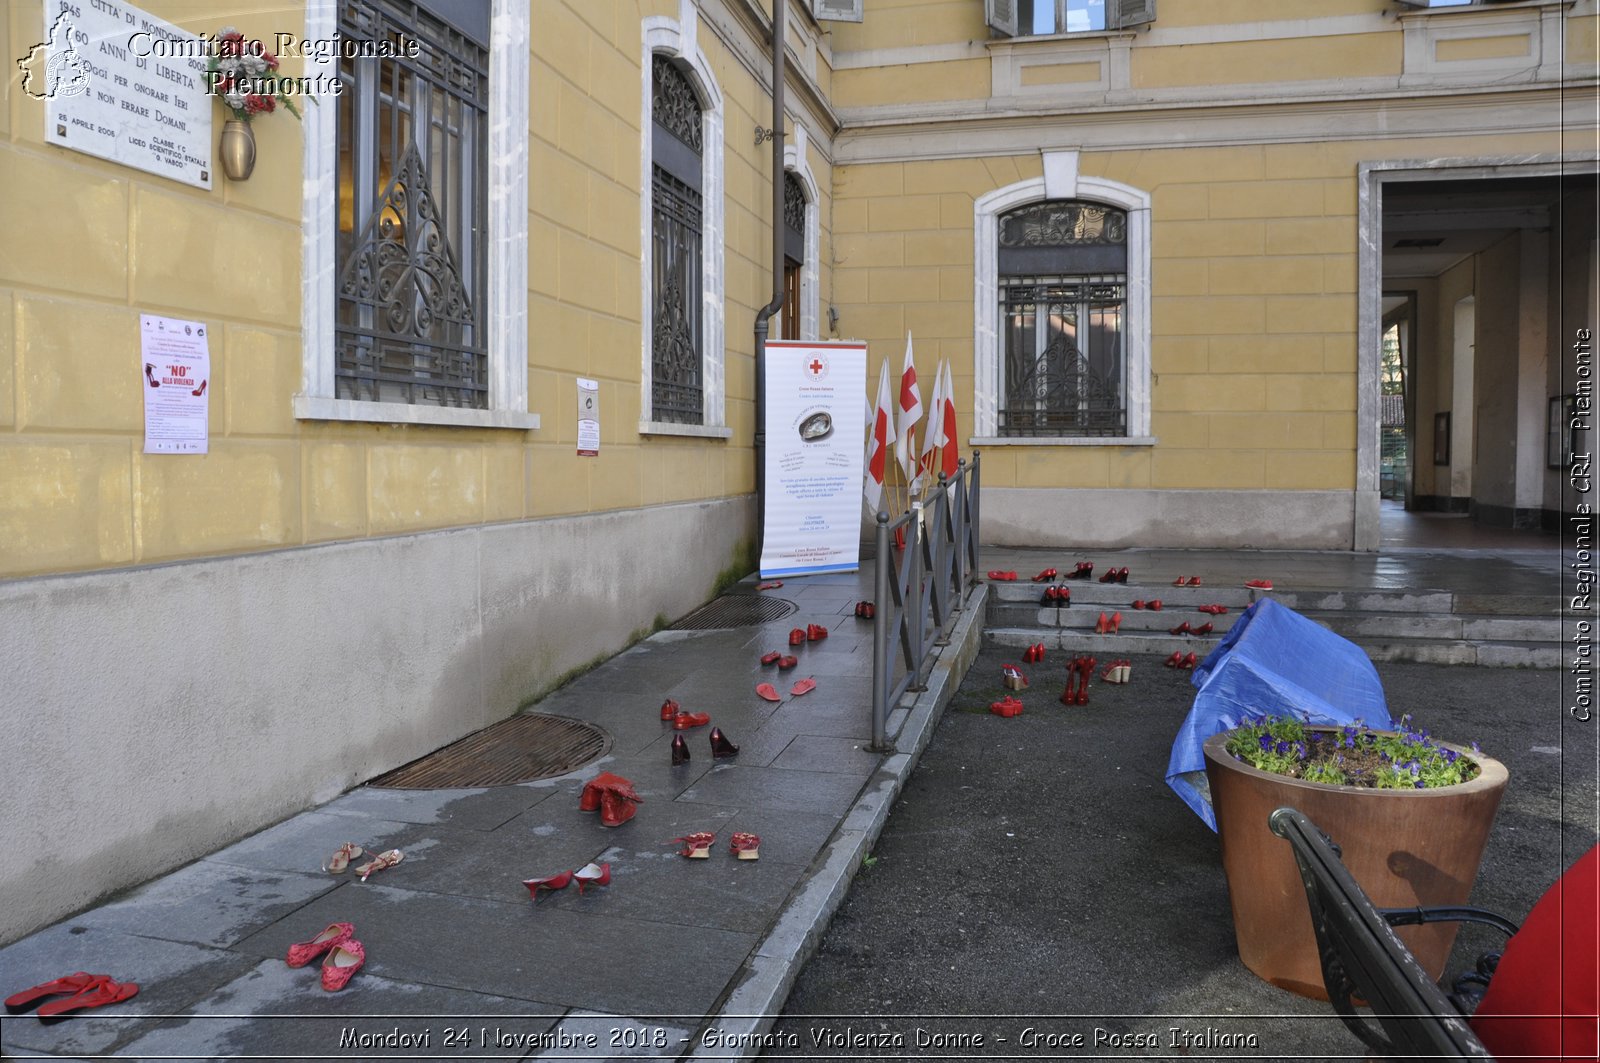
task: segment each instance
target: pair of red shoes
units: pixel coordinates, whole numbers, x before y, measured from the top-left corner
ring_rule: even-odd
[[[875,618],[875,605],[872,601],[863,600],[857,602],[854,608],[854,615],[858,618],[871,620]]]
[[[1088,702],[1088,690],[1090,679],[1094,672],[1097,663],[1094,657],[1080,657],[1072,660],[1067,666],[1067,684],[1059,700],[1063,704],[1069,706],[1086,706]]]
[[[780,671],[788,670],[797,666],[798,660],[795,656],[782,654],[778,651],[773,651],[762,656],[760,660],[762,665],[767,666],[776,664]]]
[[[1209,604],[1196,607],[1198,611],[1218,616],[1223,615],[1229,612],[1228,608],[1219,604]]]
[[[1129,571],[1127,567],[1109,569],[1099,578],[1098,582],[1103,583],[1128,583]]]
[[[1052,567],[1043,570],[1033,578],[1033,582],[1039,583],[1048,582],[1057,578],[1058,574],[1058,570]]]
[[[1041,606],[1070,607],[1071,603],[1071,593],[1069,589],[1059,585],[1049,586],[1044,592],[1041,601]]]
[[[1045,655],[1045,647],[1043,643],[1028,646],[1024,651],[1022,658],[1023,662],[1033,664],[1041,663],[1044,659]]]
[[[1095,630],[1097,634],[1118,634],[1122,618],[1120,612],[1114,612],[1109,618],[1103,611],[1099,617]]]
[[[679,855],[692,859],[708,859],[716,837],[713,832],[695,832],[671,841],[684,843],[684,848],[679,850]],[[747,832],[735,832],[730,837],[729,851],[740,860],[759,860],[760,836]]]
[[[321,972],[321,982],[324,989],[331,992],[343,989],[365,962],[364,946],[354,936],[354,925],[347,922],[334,922],[313,938],[290,946],[285,959],[289,967],[304,967],[319,956],[324,956]]]
[[[1185,654],[1181,651],[1176,651],[1166,660],[1164,667],[1187,670],[1191,670],[1198,664],[1197,654],[1193,652]]]
[[[705,725],[711,721],[708,713],[691,713],[682,711],[680,705],[674,700],[670,698],[663,702],[660,711],[660,719],[664,722],[671,722],[676,730],[686,730]],[[762,663],[767,663],[764,657]]]
[[[755,691],[760,697],[770,702],[777,702],[782,699],[776,688],[771,683],[761,683],[756,686]],[[800,680],[794,684],[789,693],[794,697],[801,696],[816,688],[816,681],[809,677]]]
[[[1094,566],[1092,562],[1077,562],[1074,572],[1062,578],[1069,580],[1083,580],[1092,578]]]
[[[1017,580],[1017,573],[1013,570],[1006,571],[998,570],[991,570],[986,574],[991,581],[997,581],[1010,582]]]
[[[798,646],[810,641],[811,642],[819,641],[828,637],[828,630],[823,626],[816,624],[810,624],[804,629],[798,628],[792,629],[789,635],[789,645]]]
[[[552,892],[561,890],[571,883],[576,882],[581,896],[586,886],[608,886],[611,881],[611,867],[609,863],[600,864],[592,862],[579,869],[559,873],[552,876],[523,880],[523,884],[528,890],[532,899],[537,901],[540,890]]]
[[[1185,576],[1181,575],[1174,580],[1172,585],[1180,587],[1185,586],[1200,586],[1202,582],[1200,576]]]
[[[1015,717],[1023,712],[1023,703],[1016,697],[1008,695],[996,702],[991,703],[990,710],[993,714],[1007,718]]]
[[[1209,635],[1214,631],[1213,623],[1207,622],[1197,627],[1192,627],[1186,620],[1176,627],[1170,630],[1170,634],[1177,635],[1192,635],[1202,637]]]
[[[53,996],[63,997],[44,1004],[38,1008],[38,1017],[43,1021],[58,1020],[69,1013],[122,1002],[137,994],[140,986],[131,982],[116,983],[109,975],[76,972],[70,975],[48,981],[13,994],[4,1001],[6,1009],[13,1014],[27,1010],[40,1001]]]
[[[583,787],[579,807],[580,811],[599,811],[602,826],[616,827],[632,818],[642,800],[637,794],[631,781],[609,772],[602,772]],[[714,728],[713,736],[719,733]]]
[[[1157,599],[1148,601],[1140,600],[1135,600],[1132,604],[1133,610],[1142,610],[1147,609],[1153,611],[1160,611],[1164,608],[1162,600]]]
[[[739,747],[731,743],[719,728],[713,727],[709,736],[709,740],[713,758],[723,758],[738,755]],[[675,734],[671,746],[671,762],[674,766],[686,763],[691,759],[687,744],[682,734]],[[810,680],[804,680],[796,685],[797,689]],[[631,817],[632,813],[631,807],[624,818]],[[613,826],[618,824],[607,823],[602,819],[606,826]]]

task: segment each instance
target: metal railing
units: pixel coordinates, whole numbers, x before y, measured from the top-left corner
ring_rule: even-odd
[[[963,459],[953,479],[941,473],[938,485],[930,495],[893,521],[886,512],[877,513],[874,609],[874,639],[872,748],[880,752],[888,750],[887,723],[889,709],[908,691],[923,691],[936,648],[947,645],[949,632],[977,582],[980,455],[975,453],[970,465]],[[892,651],[891,642],[898,642],[898,654]]]

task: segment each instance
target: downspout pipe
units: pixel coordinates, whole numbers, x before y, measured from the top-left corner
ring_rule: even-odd
[[[771,301],[757,312],[754,325],[754,350],[755,354],[754,395],[755,422],[753,442],[757,509],[756,551],[758,562],[763,548],[766,488],[764,480],[766,347],[770,319],[782,309],[784,290],[784,230],[785,58],[786,0],[773,0],[772,33],[772,223],[773,295]]]

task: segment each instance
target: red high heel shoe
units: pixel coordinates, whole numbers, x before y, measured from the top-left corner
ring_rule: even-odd
[[[1033,578],[1033,582],[1040,583],[1047,582],[1056,578],[1058,574],[1057,568],[1045,568]]]
[[[660,719],[663,721],[672,721],[680,710],[680,705],[674,700],[669,698],[663,702],[660,711]]]
[[[1092,578],[1094,564],[1089,562],[1078,562],[1075,567],[1074,572],[1065,578],[1075,580],[1082,580]]]
[[[759,860],[760,836],[747,832],[735,832],[730,839],[730,850],[739,860]]]
[[[678,712],[673,719],[673,728],[680,731],[691,729],[708,724],[711,718],[708,713],[698,713]]]
[[[573,879],[573,871],[564,871],[551,876],[531,878],[522,883],[528,890],[532,899],[537,900],[540,890],[552,892],[564,889]]]
[[[1191,632],[1193,635],[1202,637],[1211,634],[1214,630],[1214,625],[1210,621],[1197,628],[1193,628]]]
[[[1145,609],[1146,605],[1145,600],[1134,600],[1131,606],[1131,608],[1137,611]]]
[[[1042,662],[1045,655],[1045,648],[1043,643],[1030,646],[1025,649],[1022,659],[1024,663],[1035,664]]]
[[[710,832],[697,832],[672,840],[684,843],[684,848],[679,850],[679,855],[692,859],[707,859],[716,836]]]
[[[1171,635],[1187,635],[1192,634],[1192,630],[1188,622],[1184,621],[1174,628],[1168,630]]]
[[[1125,566],[1116,570],[1115,577],[1115,582],[1126,584],[1128,581],[1130,573],[1128,568]]]
[[[1118,634],[1120,630],[1120,624],[1122,620],[1122,614],[1119,612],[1114,612],[1107,622],[1106,634]]]
[[[1189,652],[1176,667],[1186,670],[1191,670],[1197,665],[1197,654],[1193,652]]]
[[[1176,587],[1182,587],[1187,585],[1187,577],[1183,575],[1179,575],[1173,582],[1172,585]]]
[[[1053,585],[1046,588],[1041,598],[1041,606],[1049,607],[1058,605],[1058,588]]]
[[[875,604],[870,601],[863,600],[856,603],[855,610],[855,616],[862,619],[875,619]]]
[[[1163,608],[1163,604],[1162,600],[1157,599],[1155,600],[1151,600],[1146,603],[1146,608],[1150,610],[1160,612]]]
[[[1021,688],[1025,688],[1029,686],[1028,678],[1022,673],[1019,667],[1013,664],[1005,664],[1001,667],[1004,680],[1010,680],[1019,683]]]
[[[1076,694],[1075,687],[1078,676],[1070,664],[1067,670],[1066,685],[1059,699],[1063,705],[1072,706],[1076,705]]]
[[[586,885],[593,886],[608,886],[611,881],[611,867],[609,863],[599,864],[592,862],[572,872],[571,878],[577,885],[581,896]]]
[[[719,729],[714,727],[710,733],[710,742],[713,758],[720,758],[732,757],[738,754],[740,748],[731,742]]]
[[[1184,659],[1184,655],[1182,651],[1174,651],[1171,655],[1164,663],[1164,667],[1171,668],[1176,668],[1180,667]]]
[[[1013,696],[1007,695],[1000,700],[991,704],[990,709],[991,713],[1007,718],[1013,717],[1022,713],[1024,707],[1022,702]]]
[[[1229,612],[1228,608],[1219,604],[1210,604],[1197,607],[1199,611],[1207,613],[1216,616],[1224,615]]]
[[[691,759],[687,744],[682,733],[674,734],[671,746],[671,762],[674,766],[686,763]]]
[[[1096,581],[1102,584],[1109,584],[1117,581],[1117,570],[1114,568],[1108,568]]]
[[[1103,611],[1099,614],[1094,633],[1103,635],[1107,633],[1108,617]]]

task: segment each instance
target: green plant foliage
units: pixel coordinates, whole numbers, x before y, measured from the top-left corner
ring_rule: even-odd
[[[1416,728],[1409,713],[1401,718],[1398,732],[1375,731],[1359,721],[1353,726],[1317,729],[1291,717],[1259,717],[1231,731],[1225,749],[1237,759],[1261,770],[1316,783],[1387,789],[1422,789],[1454,785],[1474,779],[1481,770],[1473,759],[1436,744],[1425,729]],[[1473,752],[1482,753],[1476,742],[1472,743]]]

